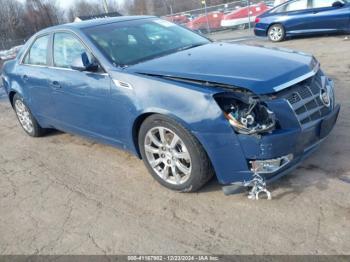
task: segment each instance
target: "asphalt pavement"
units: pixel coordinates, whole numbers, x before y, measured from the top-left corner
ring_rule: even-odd
[[[30,138],[21,129],[11,107],[6,99],[0,100],[0,254],[220,254],[350,254],[350,99],[350,43],[341,36],[298,39],[274,44],[263,39],[249,38],[246,43],[290,48],[314,54],[320,61],[323,69],[335,82],[336,99],[342,106],[338,122],[332,133],[316,152],[295,171],[269,186],[273,197],[271,201],[263,200],[256,201],[248,200],[246,193],[225,196],[215,178],[198,193],[177,193],[163,188],[149,174],[141,161],[124,151],[69,134],[54,132],[42,138]],[[262,66],[269,70],[268,61]]]

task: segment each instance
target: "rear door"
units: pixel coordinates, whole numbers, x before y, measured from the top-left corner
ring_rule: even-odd
[[[23,59],[19,65],[17,72],[19,75],[22,86],[27,95],[29,106],[32,112],[38,119],[43,118],[51,118],[54,111],[52,104],[51,92],[48,81],[48,49],[50,41],[50,35],[46,34],[37,37],[33,42],[33,43],[27,51]]]

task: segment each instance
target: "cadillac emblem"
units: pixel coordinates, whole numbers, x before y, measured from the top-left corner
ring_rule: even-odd
[[[329,88],[327,87],[323,87],[322,89],[321,87],[320,94],[320,98],[322,102],[326,107],[330,107],[331,101]]]

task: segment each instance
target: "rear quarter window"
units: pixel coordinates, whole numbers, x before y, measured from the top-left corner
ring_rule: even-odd
[[[45,35],[45,36],[38,37],[31,46],[27,53],[26,54],[24,60],[24,64],[37,65],[47,65],[47,55],[49,39],[49,35]]]

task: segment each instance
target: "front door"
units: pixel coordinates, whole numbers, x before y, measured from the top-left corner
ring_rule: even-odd
[[[287,3],[279,8],[283,13],[285,16],[286,21],[287,19],[288,28],[288,32],[294,34],[305,32],[309,31],[311,29],[310,24],[310,19],[312,15],[311,5],[310,0],[296,0]]]
[[[115,129],[117,116],[111,109],[110,91],[111,79],[108,74],[105,73],[101,67],[96,72],[80,71],[71,69],[70,67],[75,59],[80,58],[82,53],[86,52],[91,57],[93,56],[76,36],[67,32],[59,32],[54,34],[53,39],[52,60],[53,66],[50,72],[50,84],[55,110],[55,117],[56,125],[64,130],[70,130],[77,133],[82,133],[97,138],[116,140],[116,134]]]
[[[312,13],[310,21],[310,27],[316,32],[320,31],[324,32],[327,31],[331,32],[334,31],[345,30],[349,27],[350,15],[350,7],[344,4],[343,6],[332,6],[338,0],[312,0]]]

